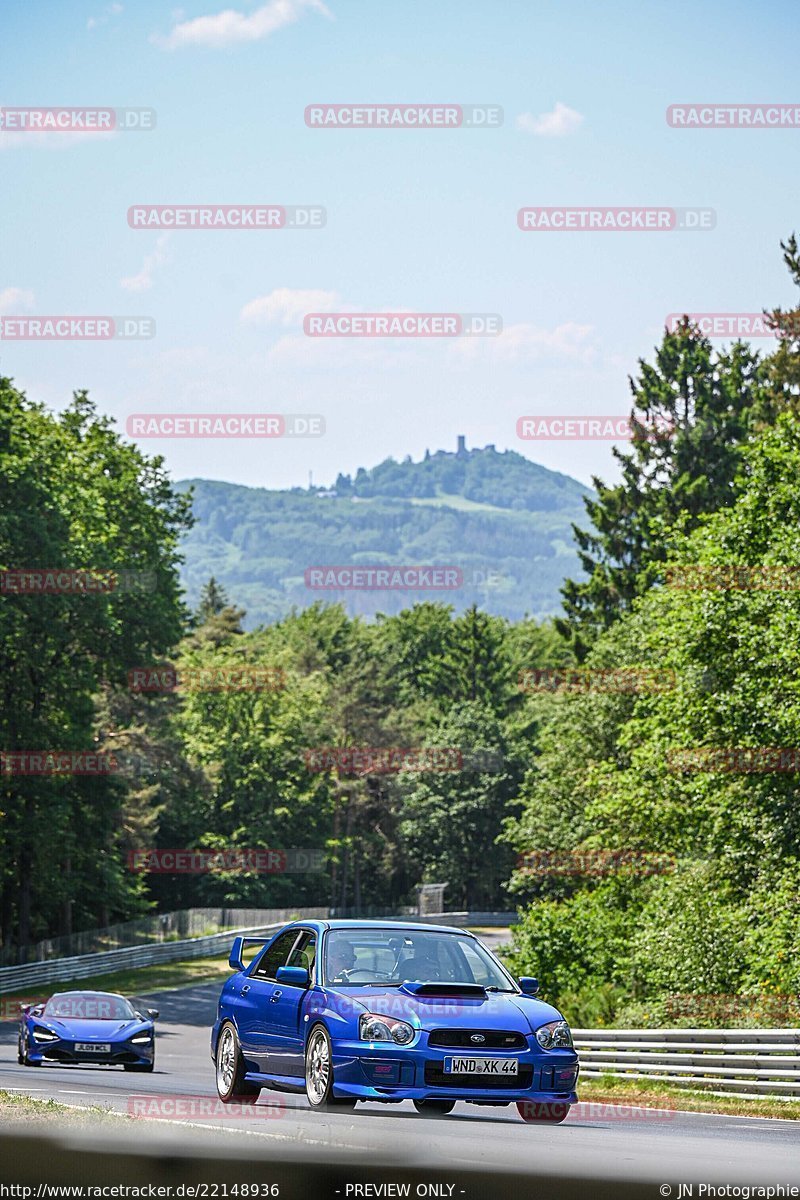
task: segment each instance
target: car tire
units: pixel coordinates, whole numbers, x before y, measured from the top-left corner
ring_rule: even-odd
[[[30,1059],[27,1051],[27,1047],[20,1043],[18,1046],[18,1063],[27,1067],[41,1067],[41,1060],[35,1061]]]
[[[455,1100],[435,1099],[428,1099],[426,1100],[414,1100],[413,1103],[418,1112],[423,1115],[435,1117],[448,1115],[453,1109],[455,1104]]]
[[[561,1123],[566,1120],[571,1108],[570,1103],[560,1102],[549,1102],[543,1103],[528,1101],[523,1101],[516,1104],[520,1117],[527,1123],[552,1125]]]
[[[321,1111],[343,1111],[355,1109],[356,1098],[346,1097],[334,1097],[333,1092],[333,1074],[331,1041],[326,1029],[322,1024],[316,1024],[310,1031],[306,1046],[305,1067],[306,1095],[312,1108]]]
[[[223,1025],[218,1036],[215,1057],[216,1068],[215,1073],[218,1095],[223,1103],[255,1104],[261,1092],[261,1087],[245,1080],[245,1066],[234,1025],[227,1020]]]
[[[146,1064],[123,1064],[123,1069],[126,1071],[135,1072],[150,1073],[154,1071],[154,1061]]]

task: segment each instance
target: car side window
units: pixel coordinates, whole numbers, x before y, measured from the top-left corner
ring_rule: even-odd
[[[308,931],[303,931],[301,938],[295,946],[290,955],[286,965],[303,967],[308,970],[309,975],[313,974],[313,970],[316,953],[316,935]]]
[[[285,931],[278,936],[268,948],[251,973],[253,977],[275,980],[277,969],[281,966],[286,965],[289,955],[298,939],[298,929],[291,929]]]

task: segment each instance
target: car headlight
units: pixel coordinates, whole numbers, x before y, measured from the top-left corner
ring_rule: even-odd
[[[359,1031],[360,1039],[366,1041],[391,1041],[400,1045],[405,1045],[411,1042],[414,1036],[414,1029],[408,1023],[378,1014],[367,1013],[361,1015],[359,1019]]]
[[[51,1042],[59,1039],[58,1035],[42,1027],[34,1027],[32,1034],[33,1037],[36,1042]]]
[[[153,1036],[152,1033],[140,1033],[133,1036],[130,1040],[132,1044],[149,1044],[152,1040]]]
[[[547,1023],[536,1030],[536,1038],[540,1046],[545,1050],[571,1048],[573,1044],[570,1027],[564,1020]]]

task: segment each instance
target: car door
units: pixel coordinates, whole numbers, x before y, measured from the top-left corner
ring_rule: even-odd
[[[304,1077],[304,1035],[303,1022],[304,1002],[309,989],[296,987],[280,982],[276,985],[269,1002],[270,1014],[268,1041],[268,1073],[296,1077]],[[301,930],[301,935],[292,949],[285,965],[303,967],[307,969],[312,980],[316,953],[316,934],[311,930]]]
[[[298,928],[291,928],[278,934],[253,963],[247,975],[241,977],[233,1003],[240,1042],[244,1056],[254,1065],[250,1068],[267,1073],[272,1024],[276,1009],[271,999],[276,988],[275,976],[278,967],[285,964],[300,934]]]

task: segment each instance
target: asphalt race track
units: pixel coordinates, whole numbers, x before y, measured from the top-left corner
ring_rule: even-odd
[[[126,1073],[117,1068],[21,1067],[16,1063],[16,1024],[5,1023],[0,1034],[0,1088],[76,1106],[100,1104],[125,1115],[135,1105],[159,1103],[170,1114],[173,1096],[187,1098],[190,1117],[146,1126],[159,1143],[177,1127],[213,1125],[249,1138],[270,1139],[284,1147],[307,1147],[310,1153],[355,1153],[367,1163],[373,1155],[409,1166],[478,1166],[491,1169],[513,1168],[553,1174],[577,1172],[674,1184],[678,1181],[800,1185],[800,1124],[790,1121],[666,1112],[654,1115],[624,1107],[594,1106],[554,1128],[524,1125],[514,1108],[482,1109],[459,1102],[448,1118],[419,1116],[409,1101],[397,1105],[359,1104],[353,1113],[319,1114],[311,1110],[304,1097],[264,1091],[258,1104],[245,1118],[203,1114],[193,1096],[217,1100],[208,1038],[220,985],[214,983],[151,995],[150,1002],[158,1008],[156,1071],[151,1074]]]

